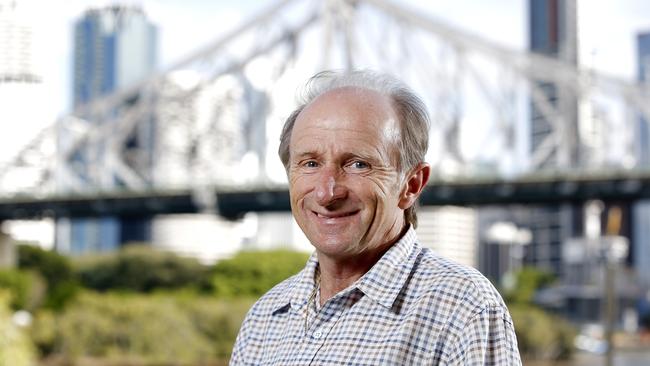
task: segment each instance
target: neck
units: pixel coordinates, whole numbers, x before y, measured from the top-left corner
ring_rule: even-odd
[[[318,251],[320,273],[320,306],[339,292],[347,288],[369,271],[379,260],[387,250],[399,240],[405,233],[409,226],[407,224],[402,231],[393,239],[378,247],[364,252],[358,255],[342,258],[332,258]]]
[[[339,292],[347,288],[360,278],[371,268],[374,263],[355,263],[354,266],[343,266],[338,263],[331,261],[324,256],[319,256],[319,264],[321,269],[320,280],[320,304],[322,305]]]

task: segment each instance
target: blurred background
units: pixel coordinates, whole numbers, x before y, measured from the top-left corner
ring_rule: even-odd
[[[285,173],[276,153],[280,130],[307,78],[320,70],[369,68],[394,74],[415,89],[427,104],[432,120],[428,160],[434,174],[420,201],[418,234],[422,244],[449,258],[481,270],[502,293],[512,313],[525,365],[650,365],[650,23],[650,3],[640,0],[503,0],[413,1],[383,0],[205,1],[191,0],[73,1],[0,0],[0,365],[226,365],[241,320],[254,300],[279,281],[300,270],[312,248],[290,215]]]

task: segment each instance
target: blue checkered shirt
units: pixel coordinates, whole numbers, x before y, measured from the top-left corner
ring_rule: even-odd
[[[322,307],[317,308],[318,301],[309,301],[316,287],[315,274],[318,264],[316,256],[312,255],[305,268],[298,274],[282,282],[267,293],[252,307],[243,323],[234,348],[230,365],[515,365],[521,365],[513,323],[503,300],[488,280],[477,271],[446,260],[418,244],[415,231],[411,228],[370,270],[352,285],[331,298]]]

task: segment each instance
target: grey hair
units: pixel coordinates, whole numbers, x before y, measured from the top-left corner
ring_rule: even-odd
[[[350,72],[328,71],[319,72],[309,79],[298,102],[298,106],[286,120],[280,137],[279,156],[287,172],[289,167],[291,134],[297,118],[307,105],[323,94],[339,88],[352,87],[374,91],[389,98],[399,120],[400,132],[400,138],[397,143],[398,158],[397,167],[401,174],[406,173],[424,161],[428,146],[430,120],[424,103],[405,83],[389,75],[367,70],[349,71]],[[405,210],[405,221],[417,228],[416,204]]]

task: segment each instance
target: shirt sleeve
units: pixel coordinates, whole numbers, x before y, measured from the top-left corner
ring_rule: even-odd
[[[248,314],[243,322],[241,326],[235,342],[229,363],[230,366],[237,366],[246,365],[245,357],[246,353],[246,346],[249,340],[250,314]]]
[[[246,321],[244,321],[237,335],[237,339],[231,353],[229,365],[231,366],[244,365],[244,361],[243,357],[246,340]]]
[[[516,337],[512,320],[506,308],[498,305],[489,305],[469,319],[465,326],[458,334],[456,341],[446,347],[450,351],[445,353],[449,358],[443,364],[450,365],[522,365],[518,349]]]

